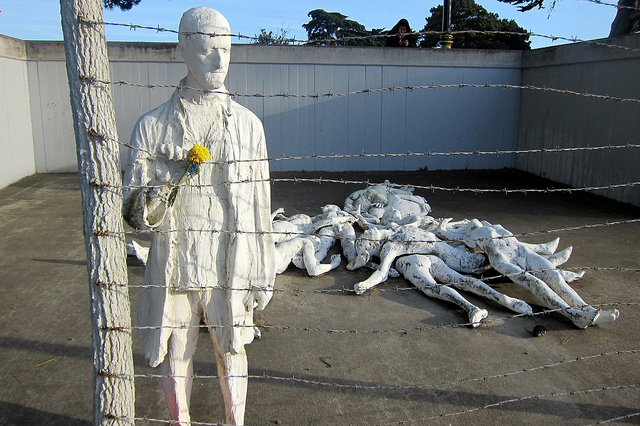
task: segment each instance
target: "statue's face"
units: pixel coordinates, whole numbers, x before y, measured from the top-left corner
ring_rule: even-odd
[[[182,36],[179,42],[179,47],[188,69],[188,76],[189,84],[199,86],[196,88],[207,90],[216,90],[223,86],[229,68],[231,41],[229,36],[213,36],[198,34]],[[201,24],[186,30],[205,33],[230,34],[230,29],[226,25],[214,21],[209,23]]]

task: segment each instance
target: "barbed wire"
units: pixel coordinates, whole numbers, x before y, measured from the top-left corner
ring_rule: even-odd
[[[372,89],[366,88],[365,89],[342,93],[306,94],[293,94],[289,93],[267,94],[260,93],[250,94],[243,94],[226,91],[212,90],[206,90],[179,85],[161,84],[145,84],[129,82],[124,80],[113,81],[107,80],[102,80],[95,77],[87,76],[81,76],[81,80],[90,84],[117,85],[124,85],[145,88],[186,88],[197,91],[238,97],[267,98],[309,98],[316,99],[332,97],[342,97],[360,94],[366,94],[382,92],[393,92],[401,90],[438,89],[443,88],[447,89],[454,88],[460,89],[467,88],[494,88],[528,90],[540,91],[586,97],[619,102],[627,102],[640,103],[640,99],[619,97],[609,95],[595,94],[587,92],[578,92],[566,89],[560,89],[545,87],[539,87],[531,85],[497,84],[490,83],[480,84],[463,83],[393,86],[389,87]]]
[[[604,420],[599,421],[590,425],[587,426],[589,426],[608,423],[612,422],[616,422],[620,420],[630,419],[631,418],[635,417],[640,416],[640,412],[634,412],[636,413],[631,413],[626,415]]]
[[[409,157],[456,156],[493,155],[497,156],[506,155],[519,155],[549,153],[580,152],[640,148],[640,144],[627,143],[625,144],[592,146],[580,147],[559,147],[527,149],[517,150],[485,150],[463,151],[439,151],[413,152],[409,151],[402,153],[368,153],[365,151],[355,154],[315,154],[295,156],[291,156],[283,154],[282,157],[269,157],[256,159],[219,161],[206,161],[202,164],[216,165],[225,164],[256,162],[271,162],[295,160],[311,160],[365,158],[382,158]],[[135,146],[129,143],[121,141],[117,139],[105,136],[92,129],[90,135],[93,139],[100,138],[108,142],[116,143],[122,146],[154,156],[159,155],[155,152],[152,152],[144,148]]]
[[[178,325],[126,326],[102,326],[102,330],[106,332],[131,332],[137,330],[158,330],[162,329],[179,330],[198,329],[202,330],[221,329],[232,329],[243,328],[285,331],[290,331],[310,333],[311,332],[317,333],[346,335],[367,334],[395,334],[406,335],[410,333],[432,331],[453,328],[467,328],[476,324],[471,322],[464,322],[460,323],[445,324],[430,326],[422,326],[399,328],[377,329],[345,329],[296,326],[263,324],[200,324],[196,325],[182,324]],[[500,317],[499,320],[506,321],[524,317],[536,317],[586,307],[607,306],[615,307],[624,306],[640,306],[640,303],[634,302],[622,302],[618,303],[608,303],[577,306],[571,306],[562,308],[546,309],[529,314],[516,314]],[[481,323],[481,326],[488,327],[492,326],[492,324]]]
[[[294,376],[288,377],[266,375],[268,374],[254,375],[202,375],[194,374],[187,376],[164,374],[133,374],[98,372],[106,376],[127,379],[136,379],[140,378],[151,379],[160,379],[169,377],[180,378],[190,378],[198,380],[207,380],[245,377],[251,380],[266,380],[288,382],[313,386],[366,391],[411,391],[429,389],[444,386],[453,386],[481,381],[485,382],[494,379],[510,377],[522,374],[552,369],[558,367],[590,360],[617,355],[624,355],[637,354],[640,349],[630,349],[605,352],[562,360],[557,362],[531,367],[527,367],[510,372],[479,377],[462,379],[434,384],[408,385],[398,384],[394,385],[374,384],[369,385],[340,383],[306,379]]]
[[[578,187],[560,188],[532,188],[528,189],[520,188],[513,189],[503,188],[476,188],[444,187],[432,185],[411,185],[412,188],[425,190],[434,192],[439,191],[458,193],[470,192],[476,194],[489,193],[516,194],[539,193],[549,194],[552,193],[574,193],[618,189],[639,186],[640,182],[628,182],[628,183]],[[230,181],[226,181],[214,184],[192,184],[186,183],[179,186],[193,188],[211,188],[239,184],[249,184],[263,182],[269,182],[273,183],[282,182],[288,182],[296,184],[301,183],[329,183],[349,185],[359,184],[360,185],[385,185],[385,183],[372,184],[370,181],[359,181],[353,180],[318,178],[294,178],[277,178]],[[148,185],[116,185],[109,182],[103,182],[95,179],[90,182],[90,186],[99,187],[103,187],[107,189],[154,189],[165,188],[168,184]],[[392,187],[402,187],[407,185],[393,184],[388,185]]]
[[[638,10],[638,7],[622,5],[618,4],[605,2],[600,0],[581,0],[584,1],[589,2],[597,4],[609,6],[614,7],[618,9],[625,9]]]
[[[385,39],[394,36],[393,34],[373,34],[358,36],[350,36],[322,39],[304,39],[289,38],[248,36],[238,33],[229,33],[219,34],[207,32],[191,31],[187,32],[164,28],[160,26],[150,26],[142,25],[90,20],[84,17],[80,16],[79,21],[84,24],[89,25],[97,25],[127,27],[134,31],[138,29],[151,30],[159,33],[164,32],[187,36],[198,35],[202,35],[212,37],[235,37],[239,39],[244,39],[256,41],[262,39],[272,40],[282,44],[290,43],[295,44],[318,45],[326,43],[335,43],[368,40]],[[454,35],[473,34],[496,35],[503,35],[528,38],[531,37],[536,37],[548,39],[554,42],[558,40],[566,41],[574,43],[587,43],[615,49],[622,49],[639,53],[640,49],[637,49],[615,44],[605,43],[593,40],[585,40],[574,37],[568,37],[549,35],[532,32],[502,31],[478,30],[461,30],[459,31],[420,31],[406,34],[419,37],[430,35],[442,35],[449,34]]]
[[[384,423],[385,425],[398,424],[403,424],[419,422],[423,422],[471,413],[483,410],[489,408],[497,408],[508,404],[536,399],[546,398],[550,397],[552,398],[564,396],[586,394],[606,391],[627,389],[640,386],[640,383],[629,384],[612,386],[606,386],[584,390],[579,390],[560,392],[554,392],[530,396],[523,396],[500,401],[495,403],[487,404],[479,407],[471,408],[451,413],[445,413],[435,416],[419,419],[412,419],[389,423]]]
[[[355,293],[354,289],[344,287],[340,289],[312,289],[296,288],[292,289],[249,287],[232,288],[232,287],[216,285],[200,285],[196,287],[200,290],[212,290],[235,291],[245,292],[250,291],[257,290],[274,293],[293,293],[297,294],[301,293],[324,294],[348,294]],[[498,274],[490,276],[483,276],[473,277],[481,281],[486,282],[508,279],[525,273],[538,272],[557,271],[557,269],[536,269],[534,270],[526,270],[520,273],[506,274]],[[158,288],[165,289],[166,285],[154,284],[124,284],[113,282],[96,281],[96,285],[100,286],[117,287],[126,287],[132,289],[151,289]],[[640,268],[606,267],[588,267],[584,268],[576,267],[561,268],[568,271],[575,270],[584,271],[588,270],[597,271],[606,271],[629,272],[640,273]],[[415,291],[420,292],[421,290],[414,286],[402,287],[395,285],[393,287],[381,288],[376,288],[375,292],[394,292]],[[468,284],[467,280],[466,281],[450,282],[438,285],[450,286],[463,285]]]
[[[633,219],[576,226],[569,226],[548,230],[532,231],[494,237],[490,237],[473,239],[470,238],[457,240],[441,240],[437,241],[429,240],[412,240],[409,242],[425,242],[429,243],[442,242],[452,242],[456,243],[507,239],[528,236],[579,230],[637,223],[640,222],[640,219]],[[146,234],[153,233],[196,232],[206,233],[237,234],[264,235],[269,234],[283,235],[306,236],[312,235],[302,232],[276,231],[255,231],[233,230],[199,229],[171,229],[169,230],[143,230],[123,231],[119,232],[104,230],[94,232],[94,237],[101,237]],[[396,241],[391,238],[373,239],[369,239],[365,237],[341,237],[344,239],[359,239],[367,241],[379,242],[383,241],[387,242],[391,241],[400,243],[402,241]]]

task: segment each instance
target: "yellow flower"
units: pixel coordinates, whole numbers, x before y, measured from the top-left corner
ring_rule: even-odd
[[[206,147],[202,146],[197,143],[195,143],[192,148],[188,151],[187,160],[190,164],[194,165],[196,164],[200,164],[204,162],[210,158],[210,154],[208,149]]]

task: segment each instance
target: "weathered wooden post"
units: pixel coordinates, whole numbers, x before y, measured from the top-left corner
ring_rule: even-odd
[[[109,66],[103,25],[90,23],[104,21],[101,0],[60,0],[61,12],[70,94],[74,123],[82,197],[85,242],[87,254],[91,304],[94,374],[94,424],[113,424],[114,419],[120,419],[119,423],[134,423],[134,391],[130,304],[127,285],[126,254],[121,211],[122,199],[119,149],[110,86],[99,82],[110,80]]]

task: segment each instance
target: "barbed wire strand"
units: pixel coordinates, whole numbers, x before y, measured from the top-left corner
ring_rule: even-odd
[[[108,373],[107,375],[124,379],[135,379],[139,378],[152,379],[160,379],[169,377],[180,378],[192,378],[198,380],[207,380],[245,377],[251,380],[284,381],[313,386],[366,391],[408,391],[421,390],[444,386],[452,386],[515,376],[522,374],[535,372],[543,370],[548,370],[567,365],[617,355],[636,355],[640,349],[630,349],[598,353],[591,355],[581,356],[552,363],[520,369],[505,373],[500,373],[481,377],[467,378],[451,381],[442,382],[437,384],[403,385],[398,384],[394,385],[373,384],[369,385],[349,384],[311,380],[293,376],[289,377],[265,375],[202,375],[194,374],[187,376],[164,374],[134,374]]]
[[[587,224],[579,226],[568,226],[561,228],[548,230],[532,231],[494,237],[478,238],[474,239],[470,238],[457,240],[442,240],[438,241],[428,240],[413,240],[406,243],[419,242],[424,242],[428,243],[443,242],[447,243],[451,242],[458,243],[516,238],[526,236],[541,235],[545,234],[605,227],[629,224],[634,224],[640,222],[640,219],[633,219],[593,224]],[[188,232],[217,233],[224,234],[251,234],[264,235],[268,234],[310,236],[310,234],[285,231],[255,231],[233,230],[233,231],[209,229],[202,229],[198,230],[192,229],[173,229],[169,230],[144,230],[122,231],[114,231],[104,230],[95,232],[94,237],[120,236],[144,234],[163,233]],[[402,241],[395,241],[391,238],[375,239],[371,239],[364,237],[356,237],[355,239],[377,242],[381,241],[402,243]],[[353,237],[341,237],[344,239],[353,239]]]
[[[559,89],[547,87],[540,87],[532,85],[519,85],[504,83],[500,84],[488,83],[481,84],[463,83],[418,85],[396,86],[387,87],[383,88],[365,89],[342,93],[306,94],[293,94],[289,93],[267,94],[258,93],[252,94],[244,94],[225,91],[196,89],[187,86],[164,84],[146,84],[129,82],[124,80],[111,81],[109,80],[103,80],[89,76],[81,76],[81,80],[91,84],[114,85],[122,85],[152,89],[153,88],[186,88],[197,91],[237,97],[272,98],[309,98],[316,99],[332,97],[340,97],[383,92],[395,92],[401,90],[411,91],[425,89],[443,89],[484,88],[493,88],[527,90],[539,91],[578,96],[600,99],[610,101],[640,103],[640,99],[632,98],[628,98],[585,92],[579,92],[566,89]]]
[[[430,35],[435,35],[439,36],[447,34],[455,35],[472,34],[497,35],[503,35],[528,38],[531,37],[536,37],[548,39],[554,42],[558,40],[566,41],[574,43],[584,43],[597,45],[610,48],[626,50],[636,52],[640,50],[615,44],[605,43],[594,40],[585,40],[574,37],[568,37],[549,35],[532,32],[502,31],[476,30],[463,30],[459,31],[419,31],[406,34],[420,37]],[[79,17],[80,22],[87,25],[97,25],[127,27],[131,30],[141,29],[154,31],[158,33],[164,32],[187,36],[198,35],[202,35],[212,37],[231,37],[256,41],[266,37],[249,36],[238,33],[230,33],[220,34],[196,31],[182,32],[176,30],[164,28],[160,26],[150,26],[142,25],[90,20],[84,17]],[[338,37],[334,38],[307,40],[293,38],[271,37],[265,38],[283,44],[291,43],[296,44],[321,45],[327,43],[337,43],[355,41],[383,39],[394,36],[392,34],[373,34],[369,35]]]
[[[382,333],[406,335],[414,332],[421,332],[446,329],[451,328],[466,328],[474,325],[475,323],[467,322],[446,324],[434,326],[423,326],[389,329],[337,329],[297,326],[262,324],[206,324],[192,325],[187,324],[173,325],[151,326],[103,326],[102,330],[106,332],[130,332],[136,330],[154,330],[165,329],[176,330],[199,329],[203,330],[235,328],[246,328],[283,331],[312,332],[331,334],[380,334]],[[495,320],[505,321],[525,317],[534,317],[546,315],[574,309],[580,309],[582,306],[570,306],[565,308],[547,309],[529,314],[516,314],[493,319],[490,324],[481,323],[481,326],[490,327]],[[621,302],[619,303],[610,303],[587,305],[583,307],[610,306],[640,306],[640,303],[632,302]]]
[[[600,424],[604,424],[612,422],[616,422],[620,420],[624,420],[639,416],[640,416],[640,412],[634,412],[636,413],[631,413],[626,415],[613,418],[605,420],[600,421],[587,426],[591,426]]]
[[[530,396],[525,396],[504,400],[494,403],[488,404],[478,407],[472,408],[450,413],[445,413],[435,416],[419,419],[412,419],[389,423],[384,423],[384,425],[401,424],[413,423],[418,422],[422,422],[467,414],[490,408],[498,408],[508,404],[543,398],[552,398],[564,396],[586,394],[606,391],[627,389],[640,386],[640,383],[634,383],[632,384],[610,386],[606,386],[584,390],[580,390],[560,392],[554,392]]]
[[[614,7],[618,9],[625,9],[638,10],[638,7],[621,5],[620,4],[610,3],[599,0],[581,0],[584,1],[602,5]]]
[[[440,419],[468,414],[492,408],[498,408],[505,405],[537,399],[589,394],[593,393],[618,390],[623,390],[638,387],[640,383],[634,383],[630,384],[626,384],[610,386],[604,386],[596,388],[559,392],[517,397],[455,412],[448,413],[444,413],[426,418],[416,419],[411,419],[394,422],[384,423],[375,423],[379,426],[383,425],[404,424],[420,422],[426,422],[432,420]],[[170,424],[176,422],[173,420],[154,419],[146,417],[134,417],[133,421],[150,421]],[[223,426],[218,423],[214,423],[196,422],[192,421],[183,423],[187,424],[205,426]],[[629,418],[638,415],[635,413],[623,416],[619,419]],[[130,420],[130,418],[120,417],[115,417],[114,420]],[[618,418],[602,421],[605,422],[613,421]]]
[[[220,161],[207,161],[202,164],[216,165],[225,164],[256,162],[272,162],[289,160],[330,159],[369,158],[385,158],[418,156],[419,157],[426,156],[430,157],[435,156],[454,156],[493,155],[497,156],[510,155],[540,154],[553,153],[575,152],[609,150],[640,148],[640,144],[626,143],[628,144],[608,145],[577,147],[565,147],[545,148],[514,150],[497,150],[485,151],[481,150],[469,151],[437,151],[415,152],[408,151],[403,153],[368,153],[364,151],[356,154],[316,154],[296,156],[283,155],[282,157],[268,157],[256,159]],[[122,146],[154,156],[158,155],[158,153],[150,151],[144,148],[135,146],[129,143],[121,141],[117,139],[105,136],[94,130],[90,133],[94,139],[98,137],[108,142],[116,143]]]

